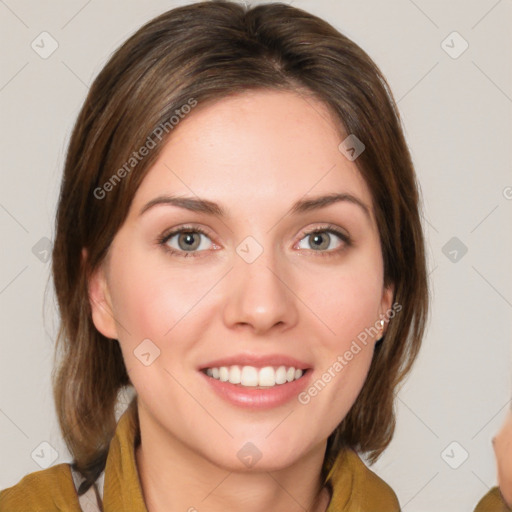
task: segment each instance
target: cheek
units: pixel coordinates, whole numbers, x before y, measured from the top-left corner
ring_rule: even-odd
[[[331,336],[325,335],[324,341],[334,348],[341,350],[354,339],[358,337],[362,341],[370,341],[371,335],[376,336],[376,326],[378,328],[379,312],[382,290],[381,284],[382,276],[372,267],[357,266],[355,268],[347,267],[340,267],[338,271],[331,269],[313,279],[303,281],[304,296],[308,296],[307,304],[312,304],[312,308],[318,317],[329,329]]]
[[[320,362],[316,379],[301,398],[301,403],[311,403],[318,415],[330,418],[333,423],[329,427],[334,428],[341,418],[345,416],[355,401],[365,381],[373,356],[374,341],[378,338],[378,319],[382,290],[378,262],[371,265],[367,260],[366,265],[351,265],[341,266],[338,271],[331,270],[323,275],[318,273],[303,286],[303,290],[309,290],[305,303],[314,305],[314,311],[326,328],[320,328],[313,344]],[[324,397],[317,401],[315,396]]]
[[[137,343],[146,338],[153,339],[159,344],[168,338],[174,327],[191,313],[197,303],[212,285],[212,277],[200,271],[196,272],[185,271],[178,266],[171,266],[161,254],[154,257],[133,251],[131,257],[120,257],[116,266],[112,265],[111,280],[112,299],[115,310],[116,319],[125,325],[129,335],[130,343]]]
[[[200,338],[201,329],[204,325],[199,316],[205,314],[202,298],[213,285],[211,273],[185,271],[177,266],[172,267],[162,256],[151,258],[147,254],[138,256],[134,250],[129,257],[124,256],[118,257],[116,265],[111,264],[110,283],[111,295],[116,321],[125,328],[118,328],[119,340],[126,368],[132,382],[140,395],[147,398],[151,395],[164,396],[169,392],[169,375],[163,372],[163,367],[175,374],[177,360],[187,366],[195,340]],[[147,367],[143,360],[145,353],[149,353],[150,363]]]

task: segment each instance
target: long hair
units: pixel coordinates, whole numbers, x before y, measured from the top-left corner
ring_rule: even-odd
[[[395,427],[394,392],[410,370],[420,347],[428,314],[428,291],[419,188],[396,105],[386,80],[372,59],[357,45],[325,21],[298,8],[279,3],[250,7],[223,0],[195,3],[170,10],[147,23],[114,52],[93,83],[77,119],[69,143],[57,211],[52,273],[61,319],[56,347],[53,379],[54,399],[62,433],[76,466],[86,479],[79,492],[84,492],[104,469],[108,448],[116,427],[115,409],[119,392],[130,384],[118,342],[106,338],[94,328],[88,296],[87,280],[105,257],[115,235],[125,219],[136,190],[173,132],[172,117],[244,91],[257,89],[291,91],[322,101],[332,112],[341,133],[355,135],[366,146],[355,162],[371,192],[379,232],[384,266],[384,285],[395,284],[394,301],[401,305],[401,312],[389,321],[384,342],[377,343],[367,379],[352,408],[328,439],[322,472],[325,477],[340,451],[347,446],[365,454],[372,464],[391,441]],[[151,149],[143,158],[132,158],[152,141]],[[89,255],[85,261],[81,258],[84,247]]]

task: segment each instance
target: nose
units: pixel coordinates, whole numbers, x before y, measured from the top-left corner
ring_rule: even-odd
[[[255,334],[264,334],[274,330],[286,330],[295,325],[298,320],[297,300],[293,290],[290,273],[285,272],[286,261],[281,261],[277,266],[275,256],[271,250],[264,250],[262,254],[250,264],[237,254],[235,258],[234,268],[228,275],[226,303],[224,309],[224,322],[230,329],[249,329]]]

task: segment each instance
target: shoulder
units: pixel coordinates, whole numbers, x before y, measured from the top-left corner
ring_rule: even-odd
[[[507,512],[511,510],[507,506],[503,500],[500,492],[498,487],[494,487],[480,500],[474,512]]]
[[[360,493],[360,499],[365,512],[400,512],[400,505],[396,494],[392,488],[381,478],[366,465],[355,451],[349,450],[349,455],[352,459],[352,463],[355,469],[356,477],[359,481],[356,492]]]
[[[332,497],[328,512],[342,510],[349,512],[361,510],[365,512],[400,512],[400,504],[394,491],[384,480],[366,466],[356,451],[349,448],[339,453],[334,464],[329,473],[327,480],[331,482],[332,490]]]
[[[0,512],[21,512],[25,511],[36,512],[56,512],[64,510],[68,512],[80,512],[78,500],[69,466],[66,462],[43,470],[34,472],[24,476],[16,485],[0,491]]]

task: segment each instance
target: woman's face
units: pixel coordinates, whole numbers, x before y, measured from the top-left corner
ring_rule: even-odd
[[[184,447],[224,468],[242,468],[245,455],[259,458],[258,469],[286,467],[315,449],[319,449],[350,409],[362,387],[370,365],[380,319],[392,305],[392,289],[383,289],[383,262],[370,192],[355,165],[337,148],[343,139],[323,104],[288,92],[256,91],[225,99],[202,108],[201,104],[175,128],[172,137],[138,189],[126,220],[113,240],[107,260],[89,283],[94,323],[105,336],[119,340],[127,370],[139,397],[139,414],[174,444]],[[348,194],[355,200],[316,201],[332,194]],[[265,389],[256,389],[256,383],[271,386],[276,379],[279,383]],[[220,377],[234,383],[214,379],[221,365]],[[172,198],[180,198],[180,207]]]
[[[498,467],[498,479],[501,492],[506,501],[509,506],[512,506],[512,412],[509,411],[506,419],[501,429],[495,438],[493,443]]]

